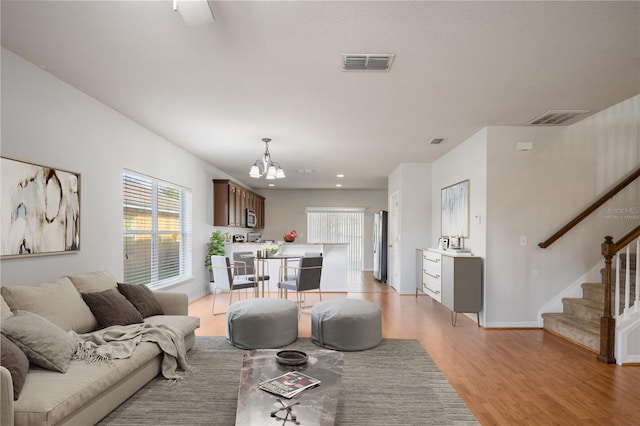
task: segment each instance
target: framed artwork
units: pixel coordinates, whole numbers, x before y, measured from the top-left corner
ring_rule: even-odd
[[[441,235],[446,236],[455,236],[469,238],[469,180],[466,180],[441,189]]]
[[[0,211],[1,253],[2,258],[71,253],[77,253],[80,249],[80,174],[3,157],[0,160]]]

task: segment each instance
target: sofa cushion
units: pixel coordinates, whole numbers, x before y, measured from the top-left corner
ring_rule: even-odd
[[[118,289],[135,308],[139,311],[143,318],[155,315],[160,315],[164,314],[162,307],[159,301],[150,289],[146,285],[140,284],[139,285],[131,284],[117,283]]]
[[[11,309],[7,304],[2,296],[0,294],[0,321],[1,321],[13,315]]]
[[[2,321],[1,330],[8,337],[21,349],[32,363],[47,369],[61,372],[65,372],[77,347],[77,340],[58,326],[44,318],[31,312],[18,310],[14,312],[13,316]]]
[[[144,322],[140,312],[115,288],[103,291],[87,293],[82,293],[82,297],[97,319],[100,325],[104,328],[114,325],[126,325]]]
[[[0,347],[0,364],[9,370],[11,376],[13,388],[13,396],[14,400],[18,399],[26,379],[27,374],[29,370],[29,360],[21,349],[9,339],[5,336],[1,334]]]
[[[138,370],[154,359],[160,372],[160,357],[161,351],[156,343],[148,342],[143,342],[138,345],[130,358],[124,359],[114,359],[107,363],[88,363],[82,360],[72,360],[66,373],[61,374],[41,369],[31,369],[20,399],[15,402],[15,424],[35,425],[58,424],[74,413],[106,392],[111,390],[123,380],[128,379]],[[138,383],[134,386],[142,387],[145,383]]]
[[[71,281],[78,291],[80,293],[84,293],[102,291],[118,287],[117,286],[117,280],[110,271],[95,271],[97,272],[86,273],[67,276]]]
[[[45,318],[67,331],[73,330],[79,333],[84,333],[95,330],[98,325],[97,320],[74,286],[68,278],[64,277],[54,281],[36,286],[16,286],[2,287],[0,291],[6,302],[13,311],[22,310],[35,313]]]

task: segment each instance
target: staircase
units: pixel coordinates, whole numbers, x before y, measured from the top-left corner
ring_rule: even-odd
[[[582,283],[582,298],[562,298],[563,313],[546,313],[542,314],[544,321],[544,329],[597,353],[600,351],[600,320],[604,312],[604,283]],[[622,309],[624,301],[624,285],[626,265],[621,261],[621,274],[620,305]],[[635,256],[633,256],[630,272],[631,282],[635,282]],[[632,289],[631,300],[635,299],[635,294]],[[615,295],[612,293],[612,304],[615,303]],[[616,291],[615,286],[612,282],[612,292]]]

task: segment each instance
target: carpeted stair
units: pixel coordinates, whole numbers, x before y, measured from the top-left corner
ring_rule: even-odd
[[[604,311],[604,283],[582,283],[583,298],[562,298],[563,313],[546,313],[542,314],[544,321],[544,329],[598,353],[600,348],[600,320]],[[621,307],[624,302],[624,284],[622,284],[620,303]],[[624,264],[622,264],[621,277],[621,282],[624,283]],[[635,281],[635,272],[631,272],[631,282]],[[635,271],[635,262],[632,262],[631,271]],[[612,305],[615,300],[614,294],[612,294]],[[636,296],[632,291],[631,298]]]

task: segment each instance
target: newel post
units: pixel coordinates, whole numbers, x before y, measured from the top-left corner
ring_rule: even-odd
[[[612,261],[612,257],[616,254],[616,246],[611,236],[606,236],[604,242],[601,246],[601,252],[605,259],[605,270],[603,278],[604,290],[604,313],[601,319],[600,326],[600,353],[597,358],[601,361],[610,364],[615,364],[614,348],[615,346],[615,318],[612,317],[612,303],[611,299],[612,289],[612,269],[611,265]]]

